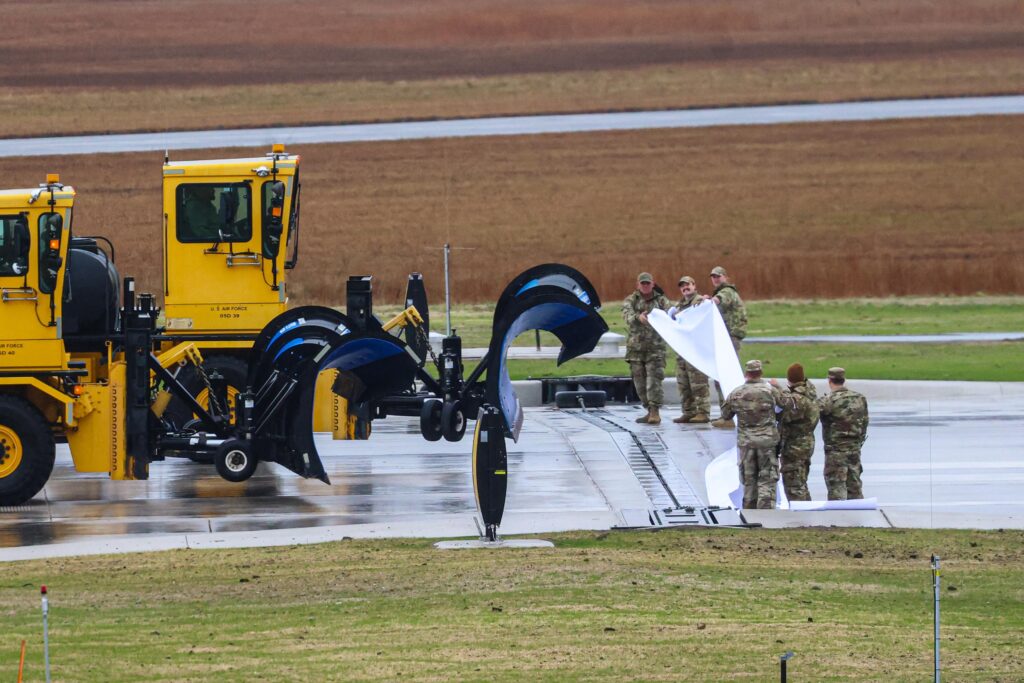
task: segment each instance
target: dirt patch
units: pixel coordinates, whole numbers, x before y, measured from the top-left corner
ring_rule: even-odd
[[[876,60],[888,57],[1004,49],[1020,55],[1024,42],[1024,14],[1013,0],[987,0],[966,6],[956,0],[851,3],[796,0],[751,3],[740,0],[637,2],[566,0],[539,3],[523,0],[465,3],[458,0],[337,3],[309,0],[280,5],[229,0],[131,3],[103,0],[86,4],[64,2],[8,4],[5,8],[5,40],[0,52],[0,86],[57,87],[169,87],[350,80],[383,80],[557,72],[729,60],[752,61],[791,58]],[[56,17],[58,25],[75,27],[56,36],[39,28]]]
[[[399,300],[408,271],[423,271],[436,299],[441,285],[442,244],[453,243],[453,290],[457,302],[493,301],[509,278],[527,266],[544,261],[565,261],[588,273],[608,302],[631,290],[636,273],[649,269],[669,290],[681,273],[693,274],[704,287],[711,267],[725,265],[748,298],[1024,293],[1024,209],[1018,185],[1024,174],[1024,117],[979,117],[958,119],[679,130],[309,146],[294,148],[303,155],[303,248],[290,290],[295,302],[342,303],[344,281],[348,274],[374,273],[382,300]],[[58,171],[80,191],[75,230],[109,235],[117,243],[122,272],[140,276],[140,286],[159,291],[160,154],[143,154],[0,160],[0,174],[10,186],[34,186],[46,172]],[[191,159],[237,155],[240,150],[190,151]]]
[[[487,47],[411,47],[287,44],[273,48],[275,59],[289,67],[252,68],[252,45],[178,45],[156,50],[147,46],[98,46],[88,50],[94,62],[71,61],[37,64],[38,48],[7,47],[0,52],[5,63],[24,67],[0,71],[0,86],[27,88],[45,83],[54,88],[111,87],[144,88],[188,88],[198,86],[246,85],[367,80],[375,81],[420,80],[459,77],[485,77],[710,63],[753,63],[783,59],[885,61],[893,59],[1001,50],[1017,54],[1024,41],[1024,31],[996,31],[965,37],[940,36],[920,41],[896,40],[774,42],[693,44],[690,40],[582,41],[566,44],[513,44]]]

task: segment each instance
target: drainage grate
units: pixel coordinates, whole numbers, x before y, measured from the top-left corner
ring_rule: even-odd
[[[709,507],[687,507],[652,511],[652,526],[702,525],[722,525],[737,526],[746,524],[737,511],[731,508]]]

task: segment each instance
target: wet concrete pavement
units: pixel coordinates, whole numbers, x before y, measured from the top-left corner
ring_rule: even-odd
[[[376,423],[371,441],[335,443],[325,436],[317,443],[334,486],[298,477],[275,465],[263,465],[249,482],[232,484],[219,479],[212,467],[182,460],[153,463],[148,482],[113,482],[104,475],[75,473],[66,447],[59,447],[57,467],[45,490],[27,505],[0,511],[0,560],[147,549],[247,546],[315,542],[349,537],[464,537],[478,534],[470,470],[471,441],[427,443],[419,435],[416,420],[393,418]],[[634,425],[639,408],[620,406],[586,413],[530,408],[519,444],[509,443],[509,494],[502,534],[534,533],[629,526],[652,510],[705,505],[704,467],[734,443],[734,431],[671,424],[675,409],[669,407],[659,428]],[[896,397],[871,401],[872,420],[863,456],[865,495],[878,497],[882,516],[862,523],[910,527],[1024,528],[1024,499],[1018,493],[1024,483],[1024,390],[1005,390],[997,401],[964,400],[962,396]],[[780,511],[760,521],[771,526],[857,524],[856,517]],[[810,487],[813,499],[825,499],[820,442],[811,466]]]

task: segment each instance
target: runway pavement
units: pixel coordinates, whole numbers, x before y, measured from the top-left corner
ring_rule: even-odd
[[[392,418],[376,423],[371,441],[334,443],[325,436],[318,444],[334,486],[301,479],[275,465],[263,465],[249,482],[233,485],[218,478],[212,467],[179,460],[153,464],[149,482],[113,482],[102,475],[74,473],[66,447],[60,447],[57,469],[42,494],[25,506],[0,511],[0,561],[67,555],[164,549],[282,545],[361,537],[472,537],[478,534],[470,473],[470,441],[429,443],[420,438],[414,419]],[[871,424],[863,455],[865,494],[878,498],[881,512],[861,513],[769,511],[749,515],[749,520],[772,526],[813,525],[855,525],[915,527],[1024,528],[1024,499],[1018,494],[1024,482],[1024,387],[1005,383],[987,388],[980,383],[942,383],[936,388],[918,382],[915,391],[881,393],[871,400]],[[658,427],[636,426],[637,407],[618,406],[586,413],[542,408],[528,408],[521,441],[509,446],[509,497],[501,534],[543,533],[574,529],[607,529],[647,523],[668,509],[700,509],[707,501],[703,474],[708,462],[734,444],[734,431],[672,424],[673,409],[666,408],[666,421]],[[813,499],[825,498],[820,442],[811,467],[810,487]],[[953,384],[974,384],[963,392],[952,391]]]
[[[0,157],[85,154],[236,147],[269,147],[272,143],[298,144],[409,140],[435,138],[498,136],[742,125],[770,125],[815,122],[872,121],[900,119],[1024,114],[1024,95],[875,101],[628,112],[505,117],[338,125],[51,137],[0,140]]]

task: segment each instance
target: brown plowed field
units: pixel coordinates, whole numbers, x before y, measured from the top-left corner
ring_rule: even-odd
[[[378,277],[378,291],[391,301],[399,299],[407,271],[423,270],[435,298],[441,294],[441,244],[453,243],[454,291],[459,302],[494,300],[507,279],[526,266],[556,259],[578,266],[594,280],[606,300],[617,300],[631,289],[637,272],[650,269],[671,293],[677,276],[690,272],[706,287],[711,266],[725,265],[747,297],[826,297],[1024,292],[1024,208],[1019,181],[1024,177],[1024,117],[977,117],[973,118],[846,124],[818,124],[311,146],[294,149],[303,155],[303,254],[291,289],[294,300],[341,303],[346,276],[371,272]],[[8,186],[35,185],[47,171],[57,171],[81,193],[75,221],[78,234],[100,232],[115,239],[122,273],[137,274],[149,289],[159,290],[160,153],[62,158],[0,159],[0,175]],[[192,158],[239,154],[240,149],[190,152]]]
[[[866,0],[856,3],[837,0],[546,0],[439,0],[252,2],[245,0],[183,0],[179,2],[96,0],[89,2],[0,2],[4,28],[0,49],[0,136],[45,135],[71,132],[292,124],[315,122],[616,109],[658,108],[765,102],[1024,92],[1024,5],[1018,0]]]
[[[704,61],[758,61],[783,58],[868,59],[1001,49],[1020,52],[1024,38],[1024,7],[1016,0],[900,0],[869,0],[855,3],[827,0],[671,0],[621,2],[617,0],[418,0],[329,2],[325,0],[271,3],[242,0],[184,0],[171,3],[98,0],[91,2],[4,2],[5,33],[0,85],[42,87],[118,86],[170,87],[363,79],[370,80],[497,75],[619,68]]]

